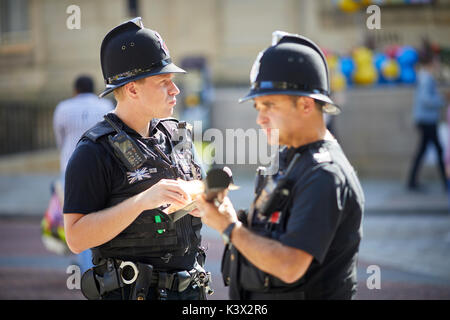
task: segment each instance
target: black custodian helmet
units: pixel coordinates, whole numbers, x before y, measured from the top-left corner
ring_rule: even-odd
[[[144,28],[141,17],[137,17],[114,28],[106,35],[102,42],[100,55],[102,71],[106,86],[106,88],[98,97],[103,97],[115,89],[124,85],[129,82],[155,75],[171,73],[186,73],[186,71],[178,67],[172,63],[167,46],[160,35],[156,31]]]
[[[324,112],[331,114],[340,114],[340,109],[330,98],[330,86],[328,68],[325,56],[319,47],[313,42],[305,37],[280,31],[275,31],[272,35],[272,46],[259,53],[253,65],[250,75],[251,88],[249,93],[238,101],[241,102],[260,96],[266,95],[283,94],[287,95],[306,96],[327,103],[323,108]]]

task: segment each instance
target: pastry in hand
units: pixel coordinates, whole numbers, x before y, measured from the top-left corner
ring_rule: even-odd
[[[204,191],[204,185],[203,181],[199,180],[196,180],[186,181],[179,178],[177,180],[180,184],[180,185],[190,197],[190,202],[196,200]],[[182,207],[177,205],[171,204],[168,208],[164,210],[165,212],[169,214],[174,212],[182,208]]]

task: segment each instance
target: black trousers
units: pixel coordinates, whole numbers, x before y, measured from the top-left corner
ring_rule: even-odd
[[[199,287],[193,288],[191,284],[187,289],[182,292],[174,291],[170,290],[166,290],[167,295],[166,300],[206,300],[203,293],[204,289]],[[106,294],[101,300],[129,300],[131,296],[132,285],[128,285],[121,289],[117,289]],[[154,287],[150,287],[146,300],[160,300],[160,296],[158,292],[158,289]]]
[[[416,188],[418,185],[418,176],[422,163],[423,157],[427,148],[430,143],[434,144],[437,153],[438,163],[438,168],[441,180],[445,189],[447,188],[446,176],[445,171],[445,166],[443,160],[443,150],[437,134],[437,124],[424,124],[418,123],[417,127],[421,135],[420,143],[415,156],[413,164],[410,171],[408,183],[408,187],[412,188]]]

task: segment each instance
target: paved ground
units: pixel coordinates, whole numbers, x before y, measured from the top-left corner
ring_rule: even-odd
[[[361,244],[358,268],[358,299],[450,299],[450,216],[447,212],[447,198],[438,185],[430,184],[427,193],[409,193],[404,190],[402,184],[394,181],[372,181],[363,181],[366,198],[367,211],[364,220],[364,238]],[[49,193],[49,184],[55,175],[25,175],[23,176],[0,176],[0,299],[84,299],[79,290],[68,290],[66,283],[69,276],[66,272],[67,266],[74,263],[74,256],[62,257],[50,253],[44,248],[40,239],[40,218],[47,204]],[[206,227],[203,232],[204,244],[208,246],[207,267],[213,274],[213,284],[216,291],[210,299],[227,299],[227,290],[223,287],[220,272],[220,262],[223,246],[218,234]],[[236,184],[241,185],[241,190],[229,193],[237,209],[245,207],[252,192],[253,179],[248,176],[236,176]],[[369,266],[379,266],[381,274],[381,288],[369,290],[366,282],[371,275]]]
[[[52,254],[46,251],[40,240],[39,222],[35,218],[29,219],[9,219],[1,218],[0,223],[0,299],[84,299],[79,290],[68,290],[66,283],[69,276],[66,272],[67,266],[74,263],[74,256],[63,257]],[[435,269],[439,272],[434,272],[426,260],[417,260],[413,267],[408,264],[403,264],[402,250],[396,251],[399,255],[397,260],[380,259],[379,249],[372,249],[370,242],[377,240],[370,235],[372,227],[378,229],[382,220],[392,222],[392,217],[381,216],[366,219],[366,237],[361,246],[361,256],[358,268],[358,276],[359,282],[357,299],[450,299],[450,277],[448,273],[450,265],[444,263],[446,256]],[[204,230],[204,242],[208,247],[208,255],[207,262],[208,268],[213,274],[213,286],[216,292],[209,299],[228,300],[227,291],[223,285],[220,275],[220,262],[223,246],[218,236],[211,230]],[[373,264],[380,266],[381,276],[381,289],[368,290],[366,282],[371,273],[367,273],[368,266]],[[408,225],[419,219],[414,216],[400,217]],[[391,253],[394,257],[394,246],[388,244]],[[439,217],[435,222],[440,223],[443,217]],[[410,270],[415,268],[420,271]]]

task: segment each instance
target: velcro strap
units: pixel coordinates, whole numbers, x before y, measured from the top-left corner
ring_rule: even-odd
[[[108,242],[108,247],[148,247],[152,250],[156,251],[161,249],[164,246],[169,246],[177,244],[177,235],[174,236],[168,236],[162,237],[156,240],[154,238],[150,239],[141,239],[143,238],[135,239],[114,239]],[[157,241],[159,243],[156,245],[152,244],[153,241]]]
[[[157,230],[168,230],[173,229],[174,226],[172,221],[168,221],[166,222],[154,223],[133,225],[132,228],[132,232],[133,234],[140,233],[157,232]],[[127,233],[126,231],[122,233],[122,235],[126,235]]]

